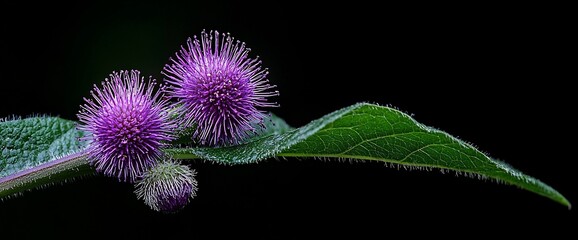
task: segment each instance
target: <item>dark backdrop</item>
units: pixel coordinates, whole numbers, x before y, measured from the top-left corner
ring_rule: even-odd
[[[54,4],[4,3],[0,11],[0,58],[0,117],[41,113],[75,120],[78,107],[94,83],[99,83],[113,70],[139,68],[143,74],[162,79],[160,71],[187,37],[212,29],[228,32],[248,45],[270,70],[269,80],[279,86],[281,107],[272,110],[293,126],[300,126],[331,111],[362,101],[390,105],[412,114],[418,121],[444,130],[474,144],[484,151],[549,184],[567,196],[572,203],[578,204],[574,166],[575,120],[570,103],[574,92],[567,82],[576,78],[575,73],[566,75],[570,67],[569,30],[564,27],[565,15],[552,8],[526,5],[507,6],[405,5],[332,4],[317,6],[289,1],[284,3],[213,3],[202,1],[144,3],[135,1],[118,3]],[[419,234],[449,236],[498,235],[501,230],[513,234],[560,233],[571,229],[574,212],[543,197],[509,186],[441,173],[391,169],[379,163],[348,163],[290,159],[268,161],[255,165],[229,167],[196,162],[190,166],[198,170],[199,196],[179,214],[167,215],[154,212],[136,199],[131,185],[117,183],[114,179],[95,177],[27,193],[20,197],[0,202],[0,236],[57,237],[147,237],[158,234],[216,238],[226,235],[264,239],[328,236],[386,237],[399,233],[409,237]]]

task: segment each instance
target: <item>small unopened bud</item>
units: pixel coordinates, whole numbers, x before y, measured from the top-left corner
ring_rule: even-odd
[[[157,211],[164,212],[175,212],[181,209],[188,204],[190,200],[196,196],[197,186],[197,182],[195,179],[196,171],[192,170],[187,165],[182,165],[174,161],[160,162],[148,171],[143,174],[142,180],[137,183],[135,192],[138,199],[144,200],[145,204]]]

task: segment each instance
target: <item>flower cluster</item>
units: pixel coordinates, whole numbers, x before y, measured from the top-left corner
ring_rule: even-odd
[[[269,84],[266,78],[268,71],[261,67],[261,62],[258,58],[252,59],[247,57],[250,49],[246,48],[245,43],[236,40],[228,34],[220,34],[216,31],[207,32],[203,31],[200,38],[188,39],[186,47],[182,47],[175,58],[170,59],[172,63],[165,66],[163,73],[167,78],[167,82],[171,84],[169,88],[170,95],[178,100],[181,114],[183,127],[196,126],[193,136],[201,145],[218,146],[236,144],[251,135],[255,130],[256,123],[263,123],[264,114],[256,107],[276,107],[277,103],[270,103],[267,98],[278,95],[278,91],[273,91],[275,86]]]
[[[96,168],[97,172],[102,172],[106,175],[116,177],[120,180],[132,182],[144,172],[154,165],[156,161],[162,154],[161,149],[166,143],[175,138],[171,133],[176,126],[169,116],[167,110],[168,102],[162,99],[159,91],[154,91],[153,87],[156,83],[142,79],[139,71],[127,71],[113,72],[102,84],[102,89],[95,86],[91,94],[95,100],[85,98],[86,104],[82,105],[78,118],[82,124],[79,128],[89,133],[83,140],[90,141],[88,150],[89,160]]]
[[[88,159],[98,172],[117,178],[121,181],[137,183],[136,195],[154,210],[166,212],[173,212],[183,207],[196,194],[197,184],[194,171],[185,166],[173,161],[159,161],[168,158],[163,151],[176,137],[176,133],[192,129],[192,140],[199,145],[213,147],[226,146],[238,144],[254,134],[263,124],[265,117],[262,107],[274,107],[278,104],[270,102],[269,98],[279,94],[267,79],[268,70],[261,67],[261,61],[257,58],[248,58],[250,49],[243,42],[237,41],[228,34],[221,34],[217,31],[203,32],[199,38],[188,39],[186,47],[182,47],[164,68],[162,74],[166,77],[167,87],[159,86],[153,78],[144,79],[137,70],[114,72],[99,87],[95,85],[91,92],[92,98],[86,99],[78,115],[81,124],[78,128],[88,134],[80,140],[88,141]]]

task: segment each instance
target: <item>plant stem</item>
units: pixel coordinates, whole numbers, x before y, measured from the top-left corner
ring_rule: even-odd
[[[24,187],[28,183],[40,180],[49,177],[54,174],[73,169],[88,164],[86,159],[87,153],[83,151],[77,153],[71,154],[39,165],[22,171],[0,178],[0,192],[11,192],[6,190],[8,190],[19,187]]]

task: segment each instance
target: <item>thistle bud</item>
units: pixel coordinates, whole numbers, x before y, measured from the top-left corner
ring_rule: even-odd
[[[190,200],[196,196],[197,188],[197,182],[195,179],[196,171],[192,170],[187,166],[183,165],[171,160],[169,161],[160,162],[143,174],[142,179],[137,183],[135,192],[138,199],[144,200],[145,204],[157,211],[169,213],[178,211],[188,204]]]

